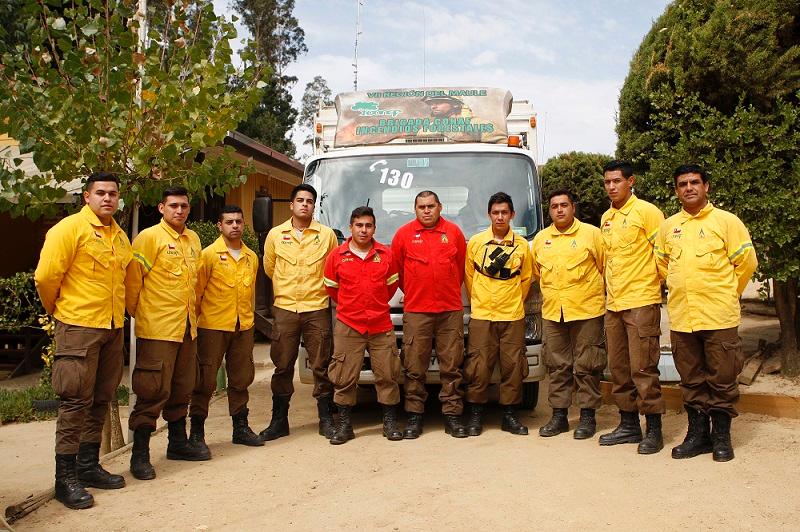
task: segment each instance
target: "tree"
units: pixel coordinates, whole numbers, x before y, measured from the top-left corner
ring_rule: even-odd
[[[620,96],[618,155],[635,162],[644,194],[671,213],[679,209],[672,187],[672,169],[685,162],[697,162],[710,171],[713,204],[737,214],[750,230],[759,259],[759,276],[774,281],[776,308],[782,329],[777,351],[782,355],[784,374],[800,374],[800,254],[800,232],[796,231],[800,220],[800,18],[800,3],[775,0],[737,0],[730,2],[710,2],[699,0],[681,0],[670,4],[645,37],[633,59]]]
[[[0,162],[0,209],[32,218],[54,210],[54,201],[64,195],[65,184],[99,170],[114,171],[121,177],[123,202],[130,206],[137,197],[144,203],[156,203],[164,186],[182,184],[195,194],[204,195],[207,189],[219,194],[246,179],[246,170],[230,156],[230,148],[217,157],[195,157],[201,149],[219,144],[258,100],[260,65],[250,44],[240,53],[244,66],[238,71],[232,66],[229,39],[237,37],[233,24],[215,16],[210,0],[161,0],[151,3],[147,15],[137,12],[138,0],[73,0],[62,5],[60,1],[24,0],[18,16],[26,28],[25,40],[10,49],[8,39],[0,42],[0,131],[20,141],[20,153],[30,153],[42,176],[26,177],[14,166],[21,161]],[[136,33],[144,22],[149,27],[146,45],[141,47]],[[233,91],[229,86],[229,79],[235,75],[242,81]]]
[[[333,104],[332,93],[325,79],[320,76],[315,76],[311,82],[307,83],[304,92],[301,103],[301,109],[298,122],[299,126],[308,130],[304,145],[311,145],[315,136],[312,130],[314,126],[313,121],[321,101],[322,105],[329,105]]]
[[[577,217],[581,220],[599,227],[602,214],[609,208],[609,202],[603,186],[602,175],[602,169],[604,165],[612,160],[611,156],[602,154],[578,152],[570,152],[559,155],[548,160],[541,172],[543,196],[546,197],[551,191],[561,188],[565,188],[571,191],[576,197],[578,208]]]
[[[295,148],[289,137],[298,112],[292,107],[291,87],[297,81],[296,77],[284,75],[286,67],[307,51],[304,39],[304,32],[293,15],[294,0],[234,0],[232,6],[239,13],[253,38],[258,59],[271,67],[272,71],[267,81],[268,85],[262,90],[258,104],[253,111],[238,127],[239,131],[288,155],[294,156]]]

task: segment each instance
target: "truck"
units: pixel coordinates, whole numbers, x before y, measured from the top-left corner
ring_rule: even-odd
[[[323,224],[332,228],[341,242],[348,233],[350,211],[358,206],[367,205],[373,208],[376,216],[376,240],[388,245],[398,228],[414,218],[414,198],[420,191],[431,190],[437,193],[443,206],[442,215],[460,226],[467,239],[488,227],[487,202],[492,193],[504,191],[512,197],[516,212],[513,229],[530,241],[542,227],[541,191],[536,161],[536,114],[528,100],[515,100],[507,90],[481,87],[428,87],[420,89],[385,89],[338,94],[333,105],[320,105],[315,117],[313,145],[314,153],[306,162],[304,181],[314,186],[318,193],[315,217]],[[534,409],[537,403],[539,383],[545,374],[541,353],[541,295],[535,282],[525,302],[526,343],[529,372],[523,387],[523,408]],[[403,293],[398,290],[390,303],[392,321],[400,346],[402,341]],[[301,348],[299,370],[300,382],[312,384],[313,378],[305,350]],[[367,355],[359,377],[359,385],[375,384]],[[438,363],[434,352],[427,374],[427,384],[439,384]],[[470,315],[469,300],[462,288],[465,331]],[[499,368],[495,368],[493,383],[499,382]]]

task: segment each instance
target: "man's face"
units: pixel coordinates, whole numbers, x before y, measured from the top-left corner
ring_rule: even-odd
[[[627,201],[632,192],[631,190],[635,182],[635,175],[628,178],[624,177],[621,170],[613,170],[604,173],[604,187],[611,202],[616,204]]]
[[[442,205],[438,203],[433,195],[417,198],[415,205],[415,211],[417,219],[424,227],[429,228],[434,226],[438,223],[442,209]]]
[[[86,203],[92,211],[103,223],[108,223],[115,212],[117,211],[119,202],[119,194],[118,185],[112,181],[98,181],[90,184],[86,191],[83,192],[83,197]]]
[[[454,109],[454,105],[450,102],[445,100],[435,100],[429,102],[430,107],[431,111],[431,115],[435,117],[445,117],[449,116],[453,113]]]
[[[305,191],[299,191],[291,202],[290,205],[290,210],[294,218],[304,221],[310,221],[313,215],[315,205],[315,201],[311,192]]]
[[[695,214],[701,210],[708,202],[707,195],[709,188],[709,184],[703,182],[701,176],[696,173],[688,173],[677,176],[675,185],[677,196],[684,209],[691,214]]]
[[[223,213],[221,221],[216,225],[226,241],[237,241],[241,239],[244,225],[243,217],[242,213]]]
[[[494,234],[504,236],[509,230],[511,220],[514,218],[515,212],[510,207],[508,203],[496,203],[491,206],[489,213],[489,216]]]
[[[350,229],[353,241],[359,246],[367,246],[371,241],[375,232],[375,223],[372,216],[362,216],[360,217],[356,217],[350,225]]]
[[[570,200],[569,196],[565,195],[558,195],[550,199],[549,212],[551,218],[557,229],[568,229],[574,222],[575,209],[574,205]]]
[[[181,232],[184,228],[190,209],[189,201],[187,196],[167,196],[158,206],[158,210],[162,215],[165,222],[176,231]]]

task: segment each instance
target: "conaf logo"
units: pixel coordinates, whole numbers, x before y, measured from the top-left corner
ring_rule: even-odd
[[[359,115],[363,117],[378,116],[386,116],[395,117],[402,113],[400,109],[379,109],[379,102],[357,102],[351,106],[351,110],[358,112]]]

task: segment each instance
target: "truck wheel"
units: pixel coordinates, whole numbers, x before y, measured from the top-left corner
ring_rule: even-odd
[[[539,382],[525,382],[523,385],[523,389],[522,408],[532,410],[534,410],[538,403],[539,387]]]

